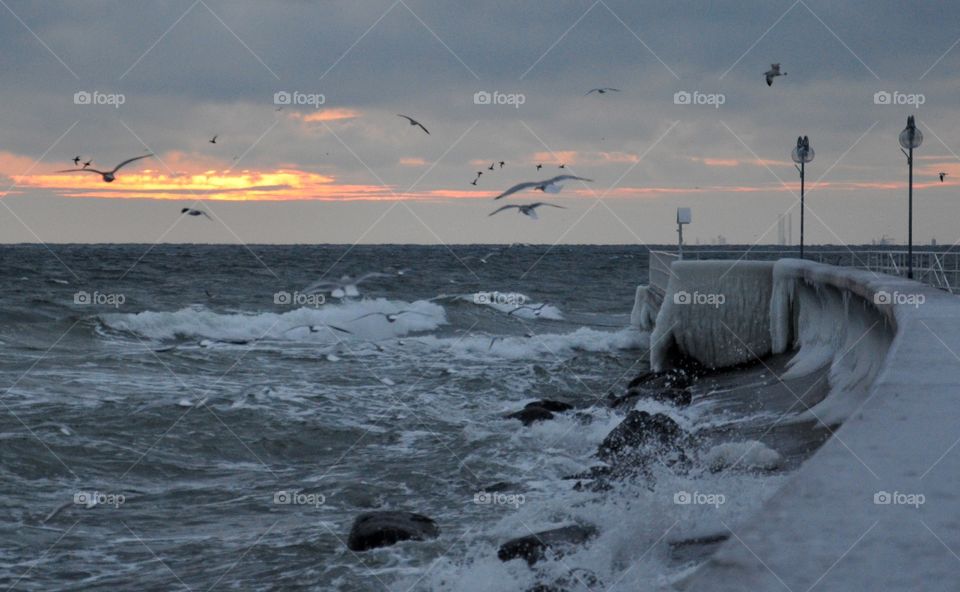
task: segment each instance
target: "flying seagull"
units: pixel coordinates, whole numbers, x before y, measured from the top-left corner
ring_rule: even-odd
[[[771,69],[764,74],[768,86],[772,86],[773,80],[776,77],[783,75],[787,75],[786,71],[781,73],[779,63],[771,64]]]
[[[488,168],[488,170],[493,171],[496,163],[494,161]]]
[[[558,168],[563,169],[567,168],[566,167],[565,164],[561,163]]]
[[[72,160],[75,166],[79,166],[80,161],[81,159],[79,156],[75,156]]]
[[[212,139],[209,140],[209,143],[214,144],[216,144],[217,143],[218,135],[214,135]]]
[[[130,163],[141,159],[153,156],[153,154],[148,154],[128,159],[122,162],[110,171],[101,171],[87,167],[89,163],[84,163],[84,168],[76,169],[62,170],[56,172],[78,172],[82,171],[89,172],[93,172],[101,175],[104,182],[110,183],[116,179],[115,173],[121,168]]]
[[[92,164],[92,159],[88,160],[83,163],[83,167],[84,169],[88,167]]]
[[[181,214],[186,214],[190,216],[204,216],[212,220],[212,219],[206,212],[202,210],[185,207],[181,209]]]
[[[492,216],[504,210],[512,208],[516,208],[519,213],[530,217],[533,219],[538,219],[536,212],[536,208],[543,206],[548,206],[563,209],[567,209],[561,206],[543,202],[537,202],[529,205],[504,205],[487,216]]]
[[[608,92],[620,92],[620,89],[608,87],[604,87],[602,88],[595,88],[588,91],[584,96],[586,96],[596,91],[598,94],[604,94]]]
[[[501,161],[503,160],[499,161],[499,168],[503,168],[505,164],[505,161]]]
[[[306,324],[302,325],[297,325],[289,328],[283,331],[283,335],[296,329],[307,328],[311,334],[320,332],[320,327],[324,327],[344,333],[348,334],[352,334],[352,332],[346,329],[334,325],[326,324]]]
[[[524,305],[518,306],[507,313],[508,316],[513,314],[521,310],[532,310],[534,315],[539,317],[543,308],[547,305],[547,303],[543,303],[536,307],[528,305]]]
[[[943,182],[944,182],[945,177],[948,175],[946,172],[940,172],[939,175],[940,181]]]
[[[482,171],[478,171],[477,174],[476,178],[470,183],[475,186],[477,185],[477,182],[482,174],[483,174]]]
[[[430,133],[421,123],[408,116],[401,114],[397,114],[397,116],[407,119],[410,123],[411,126],[419,126],[423,131],[429,135]]]
[[[350,321],[353,322],[365,318],[373,316],[383,316],[389,323],[393,323],[397,321],[400,315],[405,314],[415,314],[423,316],[430,316],[428,315],[417,311],[407,310],[402,310],[395,313],[373,312],[365,314]]]
[[[543,181],[527,182],[514,185],[493,199],[497,200],[526,189],[534,189],[550,193],[557,193],[563,187],[557,183],[566,180],[578,180],[588,182],[593,180],[572,175],[560,175]]]
[[[538,171],[542,168],[542,164],[537,164],[536,166],[536,170],[538,170]]]

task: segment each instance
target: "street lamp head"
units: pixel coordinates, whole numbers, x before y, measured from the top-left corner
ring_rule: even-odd
[[[809,138],[806,136],[802,136],[797,138],[797,144],[791,154],[791,158],[796,163],[809,163],[814,159],[815,151],[809,146]]]
[[[907,125],[901,133],[899,137],[899,142],[902,148],[909,150],[919,147],[923,141],[923,133],[916,127],[915,123],[914,116],[908,116]]]

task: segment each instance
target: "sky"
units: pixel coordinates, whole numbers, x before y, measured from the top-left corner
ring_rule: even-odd
[[[776,243],[779,218],[789,214],[795,242],[800,234],[799,174],[789,156],[798,135],[808,135],[815,154],[806,175],[806,242],[856,245],[885,237],[904,243],[907,232],[907,164],[896,140],[911,114],[926,138],[915,154],[915,241],[952,244],[959,239],[960,91],[960,3],[944,2],[786,0],[747,2],[596,0],[429,2],[421,0],[308,1],[216,0],[43,2],[1,0],[0,13],[0,243],[526,243],[659,244],[676,241],[675,208],[692,207],[693,223],[684,230],[687,242]],[[567,182],[558,195],[528,191],[494,203],[491,198],[517,182],[542,180],[565,172],[593,180]],[[154,154],[122,168],[112,184],[89,172],[67,172],[75,155],[106,171],[126,158]],[[542,208],[536,221],[510,210],[488,217],[501,204],[526,204],[541,199],[565,208]],[[774,61],[786,72],[768,87],[763,76]],[[213,218],[180,216],[183,207],[202,209]],[[423,123],[429,134],[396,116],[404,113]],[[615,87],[619,92],[585,94],[596,87]]]

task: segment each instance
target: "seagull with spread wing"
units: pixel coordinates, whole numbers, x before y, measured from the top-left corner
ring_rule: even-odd
[[[587,182],[592,182],[592,180],[573,175],[559,175],[546,180],[520,183],[511,187],[493,199],[498,200],[502,198],[527,189],[539,190],[548,193],[558,193],[562,188],[561,181],[570,180],[577,180]]]
[[[599,94],[605,94],[608,92],[620,92],[620,89],[608,87],[604,87],[602,88],[595,88],[588,91],[584,96],[588,96],[592,93],[596,92]]]
[[[87,168],[87,164],[82,168],[56,171],[60,173],[69,172],[91,172],[96,173],[102,176],[104,182],[110,183],[116,179],[116,174],[119,169],[132,162],[145,158],[152,157],[154,154],[148,154],[146,155],[140,156],[128,159],[122,162],[110,171],[102,171],[91,168]]]
[[[780,63],[775,63],[771,65],[771,69],[764,74],[766,82],[768,86],[772,86],[773,80],[777,77],[783,75],[784,77],[788,73],[780,71]]]
[[[181,215],[185,214],[196,217],[199,216],[204,216],[211,220],[213,219],[203,210],[186,207],[181,209]]]
[[[492,216],[504,210],[514,208],[518,209],[518,213],[525,215],[533,219],[539,219],[535,209],[542,206],[547,206],[556,208],[565,209],[564,207],[544,202],[534,202],[536,203],[525,205],[504,205],[487,216]]]
[[[418,121],[406,115],[401,114],[397,114],[397,116],[404,118],[408,120],[411,126],[418,126],[426,133],[430,136],[430,132]]]
[[[351,322],[366,318],[373,316],[382,316],[390,323],[396,322],[402,314],[414,314],[426,317],[431,316],[421,312],[410,310],[402,310],[395,313],[375,312],[368,313],[351,320]]]

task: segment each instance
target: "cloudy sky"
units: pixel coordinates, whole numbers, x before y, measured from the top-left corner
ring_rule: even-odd
[[[513,242],[660,243],[675,241],[674,212],[678,205],[694,209],[688,240],[775,243],[778,218],[791,212],[795,240],[799,235],[799,177],[788,157],[798,135],[807,134],[817,154],[808,171],[808,243],[865,243],[881,236],[906,240],[906,162],[896,140],[911,113],[926,137],[916,156],[915,234],[918,242],[959,240],[960,130],[958,87],[960,3],[950,2],[779,0],[744,2],[597,0],[442,2],[418,0],[310,1],[217,0],[44,2],[1,0],[0,5],[0,242],[423,243]],[[514,183],[558,175],[560,165],[595,182],[569,184],[549,201],[568,208],[544,211],[537,222],[508,211],[491,218],[491,197]],[[100,169],[148,152],[157,155],[123,168],[111,185],[91,173],[61,173],[76,155]],[[787,74],[768,88],[762,74],[776,61]],[[216,219],[179,217],[181,207],[201,207]],[[429,136],[396,116],[410,114],[429,128]],[[544,196],[526,192],[507,201],[526,204]],[[622,92],[584,95],[593,87],[617,87]]]

